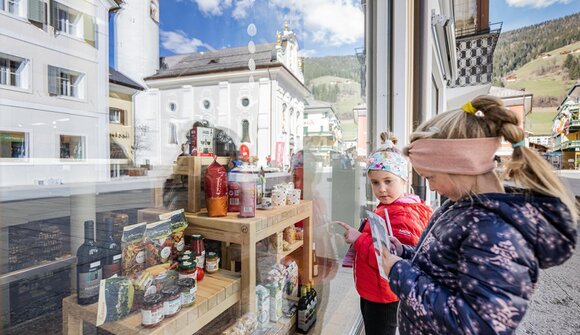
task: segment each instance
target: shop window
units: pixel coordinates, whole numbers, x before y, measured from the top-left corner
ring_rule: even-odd
[[[84,98],[84,74],[77,72],[49,65],[48,70],[49,75],[48,79],[49,83],[49,95],[78,98],[80,99]]]
[[[28,134],[24,132],[6,131],[0,131],[0,158],[28,158]]]
[[[13,86],[11,87],[27,88],[28,76],[28,61],[25,59],[1,53],[0,54],[0,85]]]
[[[126,111],[121,109],[111,107],[110,109],[109,116],[109,123],[114,124],[126,125],[125,117]]]
[[[60,135],[60,159],[70,159],[81,160],[86,158],[86,144],[85,137],[83,136],[64,135]]]

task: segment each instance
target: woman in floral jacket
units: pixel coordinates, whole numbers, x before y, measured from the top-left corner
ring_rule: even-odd
[[[384,272],[389,273],[391,290],[400,298],[399,329],[401,334],[513,334],[524,316],[538,280],[539,270],[561,264],[571,257],[576,241],[576,214],[575,204],[546,161],[524,145],[524,134],[514,113],[505,108],[497,98],[481,96],[457,110],[441,114],[420,126],[412,136],[410,146],[405,149],[415,170],[428,180],[431,189],[450,199],[436,211],[422,237],[416,250],[393,239],[398,256],[383,252]],[[506,174],[512,187],[504,188],[494,172],[494,155],[499,145],[500,136],[513,144],[512,160],[506,165]]]

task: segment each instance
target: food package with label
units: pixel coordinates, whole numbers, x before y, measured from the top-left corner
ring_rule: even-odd
[[[145,238],[146,261],[145,262],[147,268],[159,264],[171,262],[171,252],[173,245],[171,236],[172,232],[171,225],[169,219],[152,223],[146,225]]]
[[[285,277],[285,270],[284,266],[280,264],[276,264],[272,270],[268,274],[266,282],[266,286],[270,292],[270,320],[273,322],[277,322],[283,315],[283,293]]]
[[[216,161],[214,157],[214,162],[208,167],[204,178],[206,201],[208,216],[213,217],[226,216],[228,211],[228,200],[227,177],[226,169]]]
[[[297,309],[298,295],[298,290],[299,274],[297,262],[293,260],[286,264],[285,278],[284,282],[283,309],[283,314],[287,317],[291,317],[295,314]]]
[[[191,152],[190,154],[193,156],[212,156],[214,153],[213,134],[214,128],[204,127],[194,125],[194,127],[190,130]]]
[[[249,335],[254,334],[257,328],[257,319],[255,314],[251,312],[248,312],[239,319],[231,326],[221,333],[224,335]]]
[[[126,277],[119,277],[115,276],[107,279],[101,280],[100,285],[96,325],[98,327],[104,323],[117,321],[122,319],[129,315],[132,308],[134,293],[134,287],[130,280]]]
[[[130,225],[123,228],[121,243],[122,247],[122,274],[131,279],[135,279],[141,274],[145,267],[145,258],[144,235],[146,228],[146,223],[140,223],[138,224]]]
[[[256,285],[256,301],[257,307],[256,309],[258,325],[262,328],[267,326],[270,320],[270,315],[269,317],[270,309],[270,295],[269,290],[265,287],[261,285]]]
[[[184,231],[187,228],[188,224],[185,218],[184,209],[180,209],[168,213],[160,214],[159,217],[160,220],[170,220],[171,231],[172,246],[172,257],[175,261],[179,253],[183,252],[185,248]]]

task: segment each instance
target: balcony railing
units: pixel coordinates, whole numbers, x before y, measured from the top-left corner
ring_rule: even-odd
[[[567,141],[560,144],[558,144],[554,145],[553,151],[557,151],[569,149],[575,149],[580,148],[580,140],[573,140],[571,141]]]

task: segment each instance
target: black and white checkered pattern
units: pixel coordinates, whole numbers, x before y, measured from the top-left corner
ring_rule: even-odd
[[[493,78],[493,53],[499,37],[499,32],[493,32],[457,38],[456,44],[457,46],[458,72],[458,77],[455,82],[448,82],[448,88],[480,85],[490,83]]]

